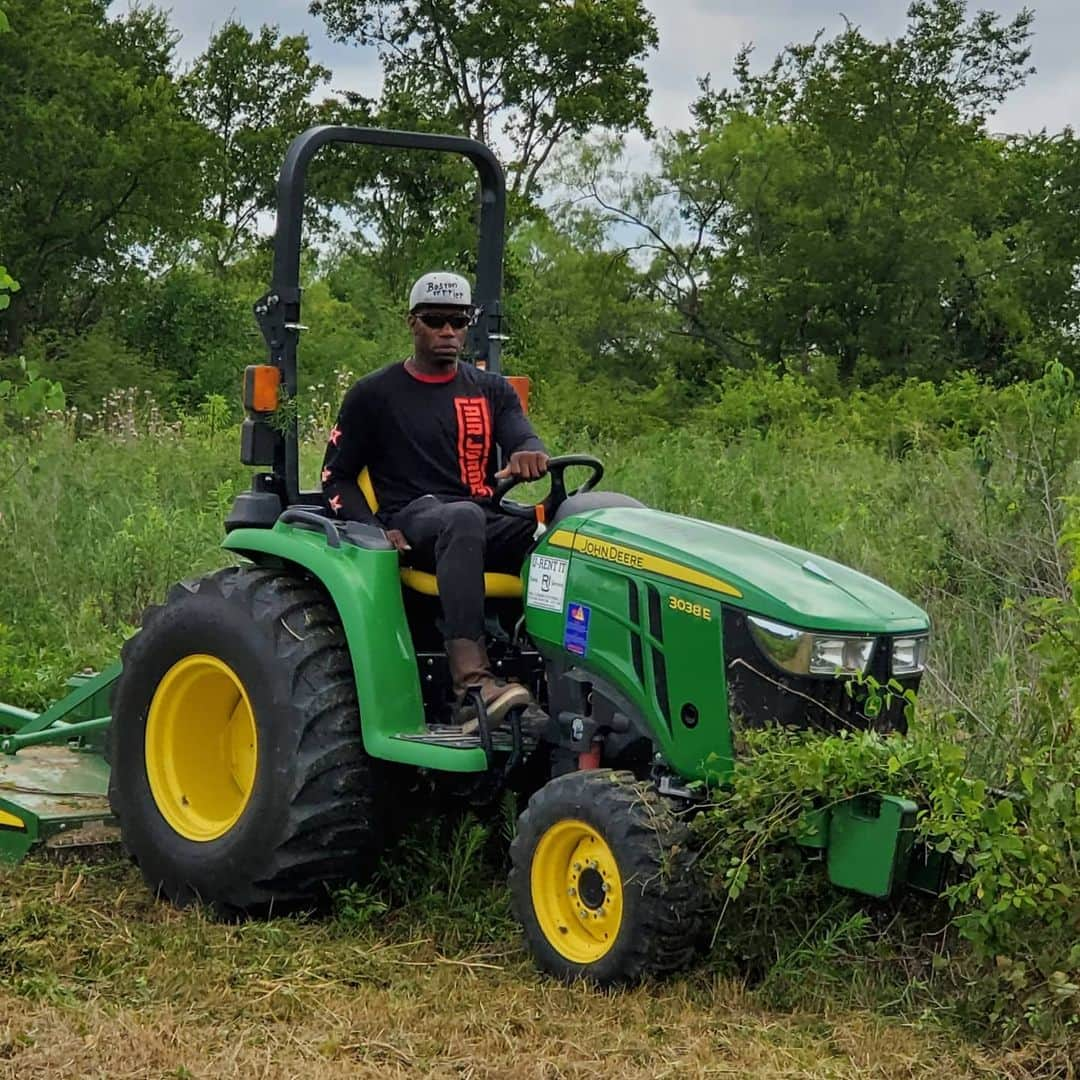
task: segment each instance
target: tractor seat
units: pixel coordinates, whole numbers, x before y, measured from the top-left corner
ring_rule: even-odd
[[[522,594],[522,583],[519,576],[502,573],[484,573],[485,597],[499,599],[519,599]],[[437,580],[435,574],[404,566],[400,571],[400,577],[403,585],[415,591],[428,596],[435,597],[439,596]],[[378,501],[370,477],[368,469],[364,468],[357,478],[357,483],[373,513],[378,511]]]

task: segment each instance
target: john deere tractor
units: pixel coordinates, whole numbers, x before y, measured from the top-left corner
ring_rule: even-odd
[[[723,783],[738,765],[733,747],[740,729],[768,725],[904,729],[901,701],[870,718],[851,675],[918,688],[930,628],[925,613],[888,587],[834,562],[740,530],[649,509],[631,497],[598,490],[603,464],[585,455],[552,459],[545,513],[509,498],[514,481],[504,482],[493,499],[502,512],[537,519],[537,539],[518,576],[487,576],[490,653],[500,674],[528,684],[544,714],[493,728],[484,717],[474,735],[450,725],[451,682],[438,628],[435,576],[404,567],[380,529],[330,515],[319,491],[301,491],[296,418],[283,404],[297,395],[302,204],[306,169],[315,151],[329,143],[448,152],[468,157],[479,173],[478,318],[468,346],[472,361],[500,373],[504,184],[501,168],[486,146],[463,138],[346,127],[317,127],[290,144],[280,177],[272,286],[254,306],[269,356],[245,374],[241,460],[258,470],[229,513],[223,545],[240,563],[173,587],[163,605],[149,609],[114,668],[78,678],[70,694],[41,715],[0,705],[0,851],[12,858],[90,821],[114,821],[151,889],[180,905],[201,901],[221,913],[260,913],[318,906],[341,884],[363,877],[392,834],[400,802],[449,793],[481,802],[513,788],[523,800],[509,872],[513,906],[536,963],[557,976],[612,983],[680,969],[702,943],[706,906],[687,829],[704,783]],[[806,844],[817,849],[832,881],[880,897],[911,880],[914,805],[884,793],[832,805],[807,823]],[[587,469],[585,482],[568,487],[570,468]]]

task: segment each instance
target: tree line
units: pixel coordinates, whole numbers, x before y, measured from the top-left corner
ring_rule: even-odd
[[[0,373],[26,357],[84,401],[118,385],[144,386],[179,407],[234,390],[237,371],[259,351],[249,305],[268,277],[267,243],[277,173],[288,140],[313,123],[349,123],[466,134],[493,143],[506,166],[511,200],[507,288],[516,363],[555,381],[599,380],[645,392],[700,391],[734,370],[766,365],[846,387],[912,376],[935,379],[970,370],[999,382],[1032,377],[1052,358],[1077,366],[1080,151],[1074,133],[995,133],[992,112],[1029,78],[1033,15],[969,14],[965,0],[915,0],[904,32],[892,41],[873,41],[856,26],[788,48],[764,67],[744,48],[723,88],[704,75],[683,128],[657,133],[649,124],[645,61],[659,39],[645,0],[407,0],[312,0],[308,10],[334,40],[375,49],[382,66],[383,86],[377,98],[334,89],[333,73],[313,59],[308,38],[227,20],[191,65],[176,62],[177,33],[164,10],[142,6],[111,16],[107,0],[3,0],[0,15],[0,262],[18,285],[0,316]],[[305,281],[323,333],[312,336],[310,379],[327,379],[336,367],[372,366],[399,344],[402,300],[411,277],[434,264],[470,270],[475,200],[468,166],[439,156],[332,150],[320,156],[310,178]],[[634,129],[648,137],[656,155],[646,171],[629,170],[621,137]]]

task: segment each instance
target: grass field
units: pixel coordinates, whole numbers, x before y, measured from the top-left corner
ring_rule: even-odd
[[[1073,1076],[1066,1058],[1037,1045],[1006,1051],[983,1049],[937,1027],[931,1015],[915,1022],[865,1010],[767,1010],[741,982],[703,972],[668,983],[609,993],[555,984],[534,972],[498,898],[498,878],[490,877],[491,919],[480,921],[476,907],[449,908],[437,919],[424,902],[407,903],[360,925],[344,914],[318,922],[283,919],[232,926],[210,923],[197,911],[178,912],[149,896],[137,872],[121,861],[83,866],[35,861],[0,876],[0,1077],[202,1078],[377,1077],[393,1076],[569,1078],[640,1077],[932,1078]]]
[[[1080,1053],[1071,1027],[1046,1020],[1053,1037],[1033,1038],[1019,996],[1009,1034],[965,1005],[968,967],[937,980],[875,944],[904,913],[876,912],[871,934],[825,933],[755,963],[714,960],[680,981],[611,993],[555,985],[533,972],[508,911],[499,843],[480,861],[464,858],[458,831],[436,848],[407,852],[375,889],[341,895],[330,918],[220,925],[156,902],[117,852],[94,865],[38,859],[0,873],[0,1077],[157,1077],[490,1076],[1075,1077]],[[866,570],[923,603],[934,619],[935,641],[921,721],[932,734],[937,718],[952,710],[969,770],[993,780],[1020,754],[1041,755],[1063,731],[1030,701],[1039,665],[1021,606],[1032,597],[1069,597],[1068,562],[1059,545],[1065,497],[1080,491],[1077,397],[956,389],[824,406],[779,384],[704,408],[687,424],[614,437],[549,420],[545,429],[553,450],[594,450],[610,465],[605,486],[635,494],[654,506],[769,534]],[[110,663],[146,604],[160,602],[170,582],[221,566],[221,521],[248,472],[237,463],[235,430],[211,412],[168,424],[131,398],[117,397],[97,418],[54,420],[25,435],[0,440],[0,700],[34,709],[52,700],[71,671]],[[306,449],[309,470],[321,452],[317,441]],[[1077,935],[1059,926],[1066,952]]]

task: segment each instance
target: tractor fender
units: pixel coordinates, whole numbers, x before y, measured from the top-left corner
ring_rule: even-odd
[[[423,733],[426,729],[417,661],[403,605],[397,552],[391,548],[364,548],[335,533],[336,545],[328,533],[279,522],[269,529],[239,528],[228,533],[221,546],[258,564],[276,560],[299,567],[314,577],[324,586],[341,620],[352,661],[359,704],[364,747],[371,756],[400,763],[457,772],[483,771],[487,764],[482,750],[460,750],[406,741],[395,736]]]

